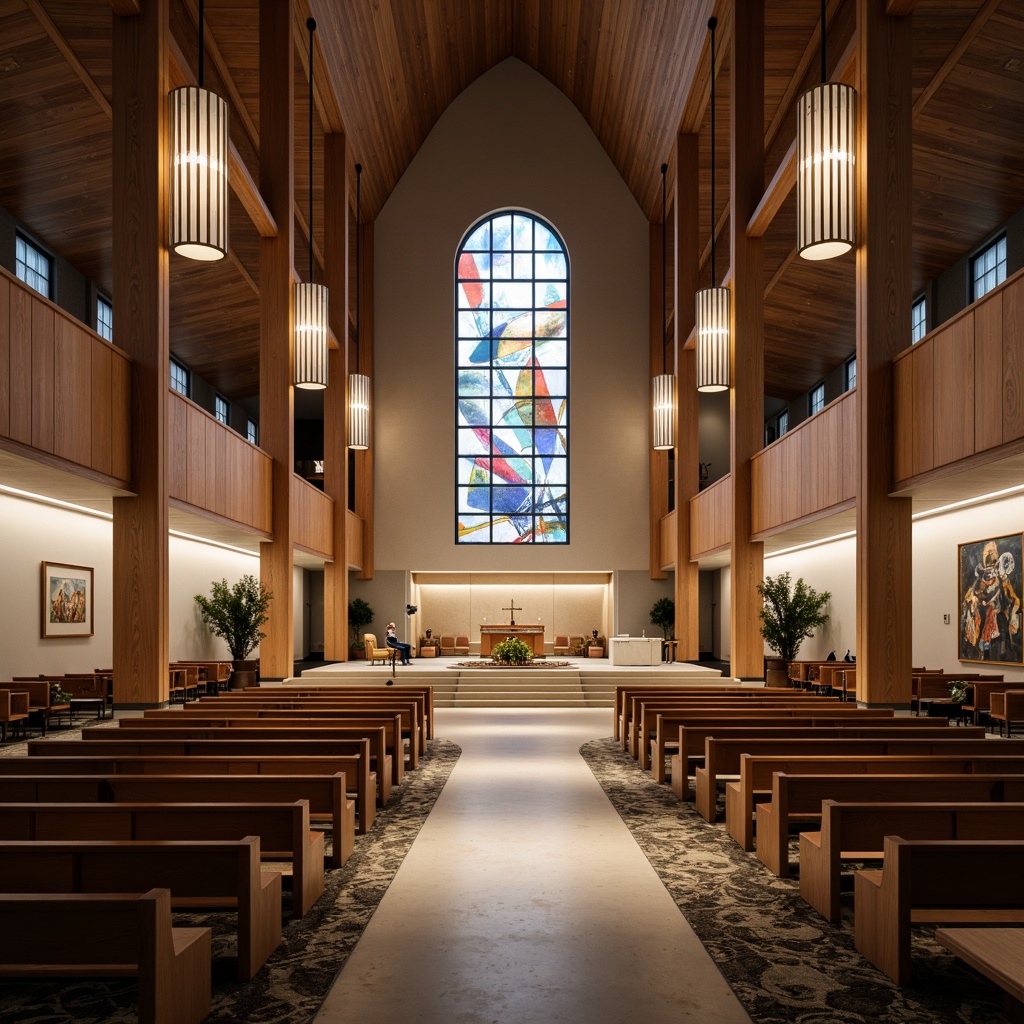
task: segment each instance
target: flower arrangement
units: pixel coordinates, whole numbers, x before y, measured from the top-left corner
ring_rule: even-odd
[[[50,702],[51,706],[55,705],[68,704],[72,698],[72,694],[64,690],[58,681],[50,681]]]
[[[973,691],[973,685],[966,681],[961,679],[951,681],[948,686],[951,700],[957,704],[963,704],[967,702]]]
[[[533,652],[527,643],[517,637],[509,637],[493,646],[491,652],[491,659],[499,664],[514,665],[522,665],[530,662],[533,657]]]

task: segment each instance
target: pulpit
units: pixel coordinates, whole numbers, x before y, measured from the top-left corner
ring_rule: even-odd
[[[480,651],[481,657],[489,657],[494,645],[510,637],[514,637],[523,641],[529,646],[534,655],[544,655],[544,626],[540,624],[533,625],[525,624],[503,625],[481,624],[480,629]]]

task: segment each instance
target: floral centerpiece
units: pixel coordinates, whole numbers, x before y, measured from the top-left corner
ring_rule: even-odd
[[[51,706],[69,704],[72,698],[72,694],[64,690],[58,681],[50,681],[50,702]]]
[[[493,646],[491,652],[491,657],[494,662],[505,665],[521,665],[529,663],[533,658],[533,652],[527,643],[517,637],[509,637]]]

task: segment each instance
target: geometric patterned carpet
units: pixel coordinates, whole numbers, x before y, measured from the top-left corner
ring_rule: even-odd
[[[799,897],[799,879],[780,879],[730,838],[723,824],[709,825],[688,802],[680,803],[667,785],[658,784],[610,738],[588,742],[579,751],[683,914],[756,1024],[873,1024],[878,1021],[917,1024],[960,1021],[975,1024],[1004,1024],[1002,991],[933,942],[933,928],[914,929],[913,985],[900,989],[854,949],[852,893],[844,894],[843,922],[832,926]]]
[[[431,739],[416,771],[408,773],[385,808],[380,809],[370,832],[355,839],[355,852],[343,867],[325,871],[325,892],[302,920],[284,920],[281,944],[250,983],[238,983],[235,973],[235,922],[233,914],[174,912],[175,925],[205,925],[213,928],[212,1013],[204,1020],[210,1024],[305,1024],[313,1018],[370,919],[447,780],[462,750],[455,743]],[[137,1022],[137,989],[134,979],[92,979],[25,982],[0,978],[0,1024],[115,1024]],[[330,833],[324,837],[330,853]],[[286,912],[291,895],[285,894]]]

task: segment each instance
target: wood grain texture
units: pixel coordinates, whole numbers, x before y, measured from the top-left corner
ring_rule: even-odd
[[[293,543],[301,549],[324,559],[334,559],[333,525],[335,504],[323,491],[294,474],[292,480],[291,513]]]
[[[706,488],[690,500],[690,558],[696,559],[729,547],[731,540],[730,528],[733,500],[732,477],[728,474]]]

